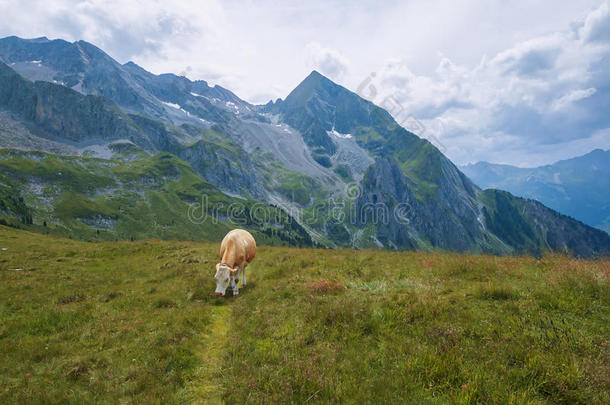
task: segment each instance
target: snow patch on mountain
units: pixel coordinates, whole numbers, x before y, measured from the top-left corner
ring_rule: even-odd
[[[179,110],[185,114],[186,116],[190,116],[190,113],[183,108],[179,105],[174,103],[161,101],[163,102],[162,103],[172,108]]]
[[[353,138],[351,134],[343,134],[335,130],[334,126],[331,131],[326,131],[329,136],[332,136],[330,135],[340,138],[347,139],[351,139]]]
[[[203,98],[209,100],[209,97],[193,92],[190,92],[191,95],[195,97],[198,97]]]
[[[169,102],[162,101],[162,103],[166,105],[175,109],[181,109],[181,106],[177,104]]]
[[[238,106],[234,103],[230,101],[226,101],[225,104],[228,109],[233,110],[235,114],[239,114],[240,112],[240,110]]]

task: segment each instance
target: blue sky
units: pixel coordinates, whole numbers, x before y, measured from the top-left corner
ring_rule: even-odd
[[[92,41],[122,63],[131,60],[156,73],[173,72],[221,84],[251,102],[258,103],[285,96],[314,68],[332,79],[389,109],[402,124],[434,142],[458,164],[484,160],[530,167],[582,154],[596,148],[610,149],[610,9],[608,1],[465,0],[395,1],[154,1],[74,0],[14,1],[0,0],[0,36],[46,37]]]

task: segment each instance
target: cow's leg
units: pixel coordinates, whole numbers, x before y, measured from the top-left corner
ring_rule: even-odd
[[[246,286],[246,276],[247,262],[244,266],[242,277],[242,287],[245,286]]]
[[[238,287],[239,275],[239,268],[235,267],[238,269],[238,273],[231,279],[233,290],[233,295],[238,295],[239,293]]]

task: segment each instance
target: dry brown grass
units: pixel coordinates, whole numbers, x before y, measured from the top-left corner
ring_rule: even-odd
[[[306,287],[314,292],[319,293],[323,293],[335,291],[340,291],[345,289],[344,285],[340,281],[334,280],[330,281],[325,279],[321,279],[315,281],[309,282],[305,284]]]

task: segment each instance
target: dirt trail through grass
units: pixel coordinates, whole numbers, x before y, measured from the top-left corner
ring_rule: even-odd
[[[229,300],[226,304],[215,306],[210,306],[211,312],[211,322],[208,329],[209,333],[201,334],[202,342],[200,355],[201,365],[190,384],[185,388],[186,392],[186,398],[189,403],[198,404],[223,404],[222,396],[223,392],[222,381],[222,351],[227,339],[231,309],[231,304]]]

